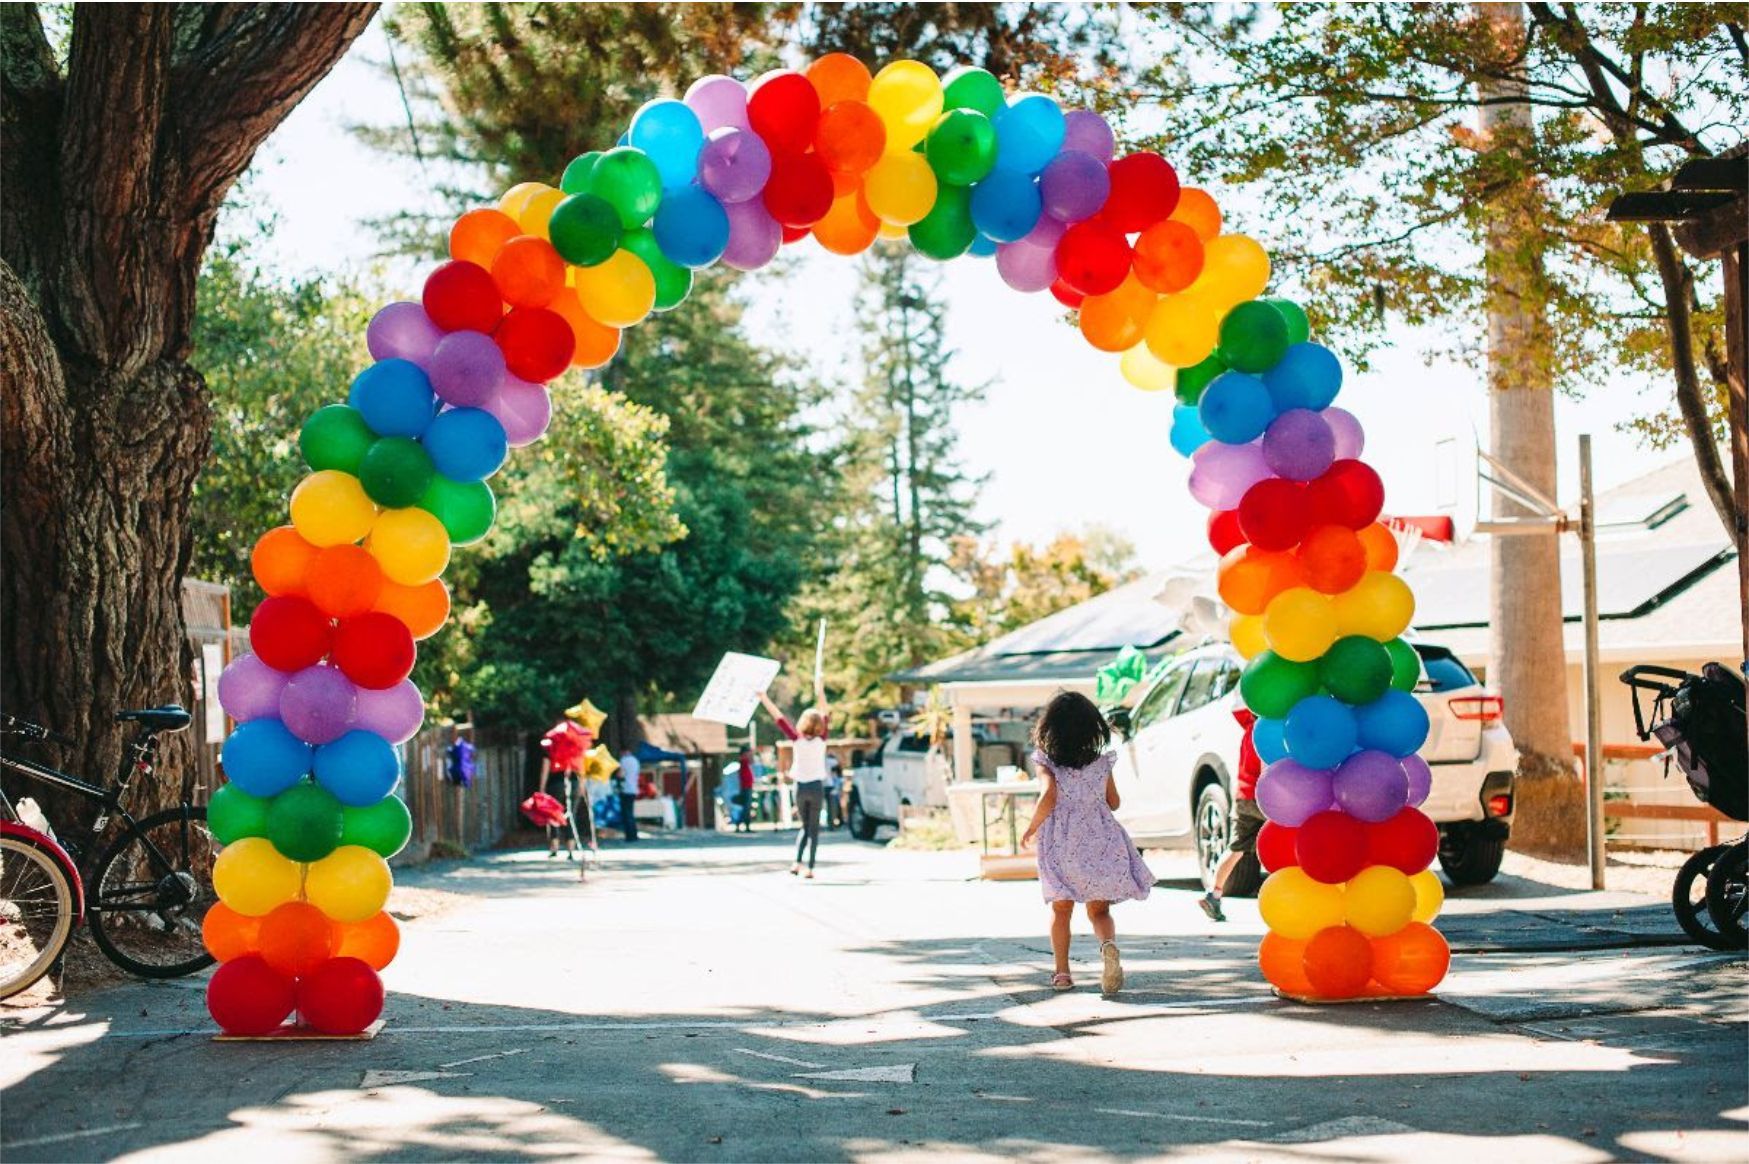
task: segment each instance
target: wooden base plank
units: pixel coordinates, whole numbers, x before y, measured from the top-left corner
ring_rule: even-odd
[[[1272,986],[1272,993],[1280,999],[1311,1005],[1336,1005],[1358,1003],[1390,1003],[1431,1000],[1437,997],[1431,993],[1424,993],[1413,995],[1399,995],[1365,994],[1349,998],[1328,998],[1290,994]]]
[[[215,1042],[267,1042],[290,1041],[368,1041],[373,1039],[385,1028],[385,1020],[378,1019],[362,1031],[352,1035],[330,1035],[289,1022],[276,1030],[264,1035],[235,1035],[220,1033],[213,1037]]]

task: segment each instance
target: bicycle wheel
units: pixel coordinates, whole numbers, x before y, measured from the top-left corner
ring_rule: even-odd
[[[95,887],[88,904],[92,935],[103,952],[121,968],[144,978],[173,978],[193,973],[214,962],[201,940],[204,915],[217,898],[212,887],[213,839],[206,825],[205,808],[189,806],[162,811],[144,819],[101,857],[94,877]]]
[[[76,903],[71,883],[58,861],[29,838],[8,835],[0,836],[0,998],[9,997],[31,986],[51,969],[71,934]]]
[[[1683,931],[1695,941],[1712,949],[1730,949],[1729,945],[1712,922],[1707,908],[1705,892],[1707,876],[1715,861],[1729,846],[1717,845],[1698,852],[1689,857],[1676,876],[1672,890],[1672,908]]]
[[[1732,845],[1717,858],[1708,876],[1706,896],[1707,910],[1727,945],[1720,948],[1734,950],[1749,949],[1749,931],[1745,928],[1746,913],[1749,909],[1749,842],[1739,842]]]

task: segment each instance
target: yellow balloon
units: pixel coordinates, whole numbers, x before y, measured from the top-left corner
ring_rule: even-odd
[[[1270,600],[1263,616],[1263,629],[1271,649],[1284,658],[1294,662],[1311,662],[1326,653],[1337,637],[1338,622],[1334,605],[1326,595],[1306,587],[1294,587],[1283,591]]]
[[[1267,253],[1261,245],[1245,235],[1224,234],[1205,242],[1204,264],[1201,274],[1191,288],[1191,293],[1203,295],[1216,303],[1223,310],[1262,295],[1267,286],[1271,271],[1271,264]]]
[[[1366,868],[1346,883],[1342,897],[1345,919],[1349,925],[1370,937],[1385,937],[1398,931],[1411,921],[1416,904],[1416,892],[1408,876],[1392,866],[1375,865]]]
[[[924,138],[944,107],[944,93],[940,78],[925,64],[910,59],[891,62],[874,75],[866,99],[886,127],[886,151],[891,154],[909,151]]]
[[[290,501],[290,513],[293,526],[306,541],[319,547],[356,543],[370,533],[379,512],[356,477],[338,470],[322,470],[309,474],[295,488]]]
[[[451,546],[447,531],[439,519],[424,509],[406,508],[383,511],[372,530],[365,546],[376,559],[386,577],[402,586],[421,586],[439,577],[448,564]]]
[[[644,320],[654,308],[656,293],[655,279],[648,266],[630,251],[620,249],[604,262],[592,267],[575,268],[574,280],[578,299],[589,316],[605,326],[622,328],[632,326]]]
[[[392,876],[387,862],[375,851],[360,845],[342,845],[324,858],[310,865],[305,882],[305,897],[333,921],[351,923],[364,921],[380,911],[387,901],[392,885]]]
[[[909,236],[908,226],[903,224],[891,223],[882,220],[877,231],[877,236],[880,240],[893,241],[908,240]]]
[[[1163,296],[1155,306],[1144,327],[1144,342],[1151,353],[1163,363],[1179,368],[1194,366],[1212,353],[1219,339],[1219,324],[1222,311],[1207,298],[1191,293]]]
[[[1385,643],[1397,637],[1409,627],[1415,608],[1413,593],[1404,579],[1385,571],[1368,571],[1354,587],[1332,599],[1340,636],[1363,635]]]
[[[1147,347],[1145,343],[1139,343],[1124,352],[1120,360],[1120,371],[1128,383],[1142,391],[1153,392],[1170,391],[1175,387],[1176,369],[1160,361]]]
[[[526,200],[516,218],[524,233],[542,238],[549,238],[549,220],[555,208],[566,196],[562,191],[544,186]]]
[[[885,223],[897,226],[908,226],[923,219],[934,205],[938,189],[936,176],[924,156],[913,152],[888,153],[869,170],[865,178],[864,196],[871,210]]]
[[[214,863],[213,880],[215,891],[225,905],[242,915],[259,917],[298,897],[301,877],[301,865],[281,855],[271,841],[264,837],[248,837],[226,845]]]
[[[1264,921],[1271,931],[1291,940],[1307,940],[1323,928],[1342,924],[1344,914],[1342,886],[1317,882],[1296,865],[1276,871],[1268,877],[1258,895],[1258,907]]]
[[[535,194],[553,188],[543,183],[530,181],[519,183],[513,186],[500,197],[497,204],[497,209],[516,220]]]
[[[1443,906],[1445,894],[1441,880],[1430,868],[1408,877],[1414,892],[1415,903],[1412,913],[1412,920],[1430,924]]]
[[[1269,647],[1261,615],[1234,615],[1229,621],[1229,640],[1242,657],[1248,660],[1256,657]]]

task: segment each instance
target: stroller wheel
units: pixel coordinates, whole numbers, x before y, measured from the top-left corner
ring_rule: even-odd
[[[1721,844],[1707,848],[1690,856],[1677,874],[1672,891],[1672,907],[1681,928],[1693,940],[1712,949],[1725,950],[1733,948],[1712,922],[1706,903],[1707,876],[1717,860],[1730,846]]]
[[[1749,900],[1749,843],[1739,842],[1730,846],[1715,861],[1707,879],[1706,902],[1710,918],[1728,945],[1721,948],[1736,950],[1749,949],[1749,931],[1745,927],[1745,913]]]

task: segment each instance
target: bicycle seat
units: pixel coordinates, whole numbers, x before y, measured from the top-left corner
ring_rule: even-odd
[[[188,726],[192,718],[189,712],[177,705],[165,705],[160,707],[119,711],[115,716],[116,722],[136,722],[149,731],[178,731]]]

